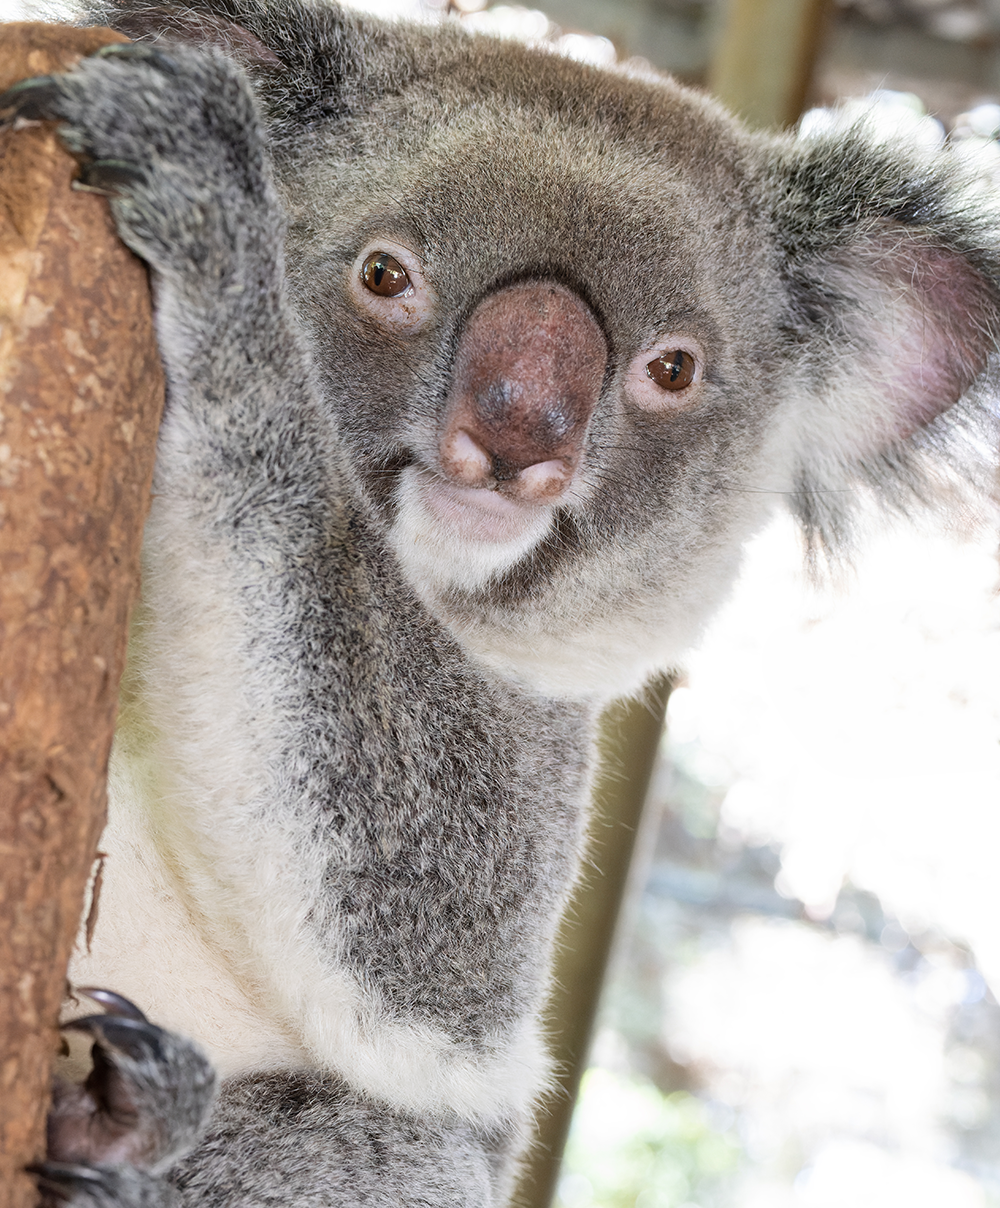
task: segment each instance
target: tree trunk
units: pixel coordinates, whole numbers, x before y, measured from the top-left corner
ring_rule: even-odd
[[[76,166],[57,141],[53,124],[20,122],[0,129],[0,1208],[26,1208],[37,1203],[37,1190],[23,1166],[44,1156],[44,1126],[66,971],[105,814],[105,779],[130,609],[137,589],[141,529],[147,506],[163,384],[153,338],[146,270],[117,239],[106,199],[69,188]],[[0,89],[23,78],[66,69],[102,44],[125,39],[107,29],[82,30],[34,24],[0,26]]]

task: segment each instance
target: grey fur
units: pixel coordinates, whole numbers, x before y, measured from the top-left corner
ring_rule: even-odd
[[[994,439],[991,367],[1000,285],[997,214],[984,187],[945,153],[887,147],[860,126],[809,142],[748,134],[708,100],[664,80],[635,79],[457,28],[385,24],[298,2],[211,0],[211,11],[110,10],[103,19],[141,36],[165,32],[162,52],[110,51],[18,102],[65,120],[65,139],[111,191],[122,238],[151,265],[169,394],[147,540],[144,600],[130,659],[120,760],[162,776],[157,832],[200,938],[306,1056],[277,1068],[239,1068],[225,1084],[207,1136],[169,1176],[185,1208],[284,1204],[490,1206],[506,1203],[543,1065],[532,1048],[557,919],[575,875],[588,790],[593,722],[601,703],[678,658],[730,587],[744,543],[782,497],[799,513],[814,551],[848,541],[854,500],[871,491],[902,510],[989,478],[977,450]],[[434,474],[455,357],[484,300],[523,281],[554,283],[587,302],[607,341],[608,367],[571,492],[524,555],[480,577],[413,564],[405,529],[407,473]],[[422,326],[384,331],[351,297],[356,256],[385,238],[412,250],[435,295]],[[629,365],[652,342],[679,330],[704,352],[696,404],[658,411],[635,403]],[[171,36],[209,41],[202,52],[171,44]],[[231,778],[218,747],[238,747]],[[121,1184],[120,1205],[145,1203]]]
[[[43,1208],[55,1208],[70,1203],[75,1208],[118,1208],[121,1204],[132,1208],[175,1208],[178,1203],[176,1190],[162,1179],[133,1166],[116,1167],[47,1162],[34,1169],[38,1172]]]
[[[312,1073],[294,1076],[260,1075],[235,1081],[229,1089],[225,1110],[210,1128],[200,1154],[180,1168],[177,1178],[187,1203],[300,1205],[304,1208],[322,1208],[328,1204],[390,1205],[405,1204],[420,1208],[464,1208],[468,1205],[498,1203],[497,1189],[506,1183],[513,1141],[510,1131],[493,1133],[451,1118],[416,1120],[366,1101],[337,1080]],[[358,1171],[368,1171],[368,1178],[358,1180]],[[225,1186],[225,1195],[219,1198],[219,1181]]]

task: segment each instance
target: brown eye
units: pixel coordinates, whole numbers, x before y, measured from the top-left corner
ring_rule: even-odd
[[[406,292],[411,286],[410,278],[398,260],[386,252],[377,252],[367,257],[362,266],[361,275],[366,288],[376,295],[387,297],[396,297]]]
[[[681,349],[668,351],[646,365],[646,373],[657,385],[666,390],[677,391],[684,389],[691,384],[694,379],[696,363],[691,353]]]

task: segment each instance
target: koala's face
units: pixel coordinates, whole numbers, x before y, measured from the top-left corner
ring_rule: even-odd
[[[900,444],[958,400],[987,363],[995,302],[986,278],[954,244],[958,228],[927,232],[926,216],[945,196],[920,163],[867,142],[858,132],[816,149],[749,134],[707,101],[669,82],[632,80],[508,43],[440,35],[428,65],[387,58],[368,98],[349,115],[312,125],[278,166],[291,220],[289,259],[295,299],[313,335],[329,404],[358,476],[414,589],[486,661],[553,693],[629,690],[688,647],[729,588],[745,541],[781,496],[794,496],[807,524],[836,529],[853,484],[889,464],[893,482],[911,473]]]
[[[586,68],[539,56],[555,80],[536,80],[539,95],[473,104],[460,87],[434,107],[422,97],[408,116],[399,101],[353,126],[349,150],[338,137],[328,141],[329,167],[320,186],[289,181],[294,288],[319,347],[338,424],[415,586],[439,603],[505,607],[552,614],[552,584],[567,575],[577,584],[572,608],[605,613],[621,607],[620,594],[676,599],[685,589],[695,539],[709,560],[731,562],[747,528],[744,486],[758,486],[759,451],[771,412],[782,352],[778,332],[784,300],[772,250],[741,202],[740,137],[725,121],[675,90],[617,79],[635,113],[601,115]],[[609,557],[628,563],[628,573],[608,575]],[[558,84],[557,111],[544,97]]]

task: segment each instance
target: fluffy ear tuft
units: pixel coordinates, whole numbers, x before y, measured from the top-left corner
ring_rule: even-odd
[[[997,339],[1000,332],[1000,203],[946,150],[899,152],[866,136],[863,126],[844,135],[802,144],[775,209],[791,297],[790,328],[800,382],[792,425],[795,450],[795,505],[813,549],[833,550],[849,541],[853,501],[868,492],[894,510],[907,511],[964,485],[981,496],[992,491],[996,445]]]
[[[286,131],[294,138],[311,125],[342,119],[363,108],[369,98],[401,85],[414,70],[405,40],[393,38],[389,27],[321,0],[284,0],[279,6],[264,0],[187,0],[182,4],[150,5],[143,0],[97,0],[90,12],[91,19],[107,24],[135,39],[162,39],[218,49],[240,63],[254,79],[257,93],[267,110],[271,135],[279,140]]]
[[[284,65],[278,55],[244,27],[220,13],[192,7],[156,6],[133,7],[111,0],[104,16],[106,22],[135,41],[152,40],[162,38],[195,46],[213,47],[233,58],[249,70],[284,70]]]

